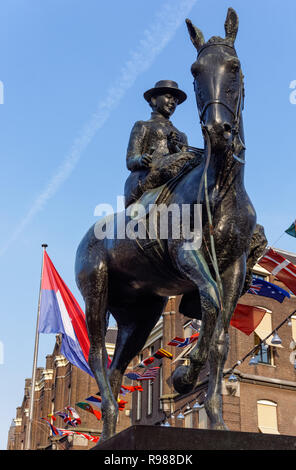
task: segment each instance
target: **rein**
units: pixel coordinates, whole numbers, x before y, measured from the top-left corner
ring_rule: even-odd
[[[240,83],[239,95],[237,105],[234,112],[226,103],[221,100],[217,99],[210,100],[205,103],[201,111],[200,112],[198,108],[200,122],[202,129],[207,131],[204,119],[204,115],[209,106],[216,104],[224,106],[234,117],[234,121],[231,130],[232,135],[238,138],[242,147],[242,151],[246,149],[245,145],[241,138],[239,134],[239,126],[241,113],[242,93],[242,83]],[[246,162],[233,152],[232,151],[232,155],[234,159],[243,164]],[[195,89],[195,80],[194,82],[194,91]]]
[[[205,241],[206,248],[209,254],[215,273],[221,308],[221,310],[224,326],[225,331],[227,331],[227,325],[223,315],[223,287],[221,277],[220,275],[215,245],[213,233],[213,224],[211,211],[210,206],[208,190],[207,177],[207,171],[211,155],[211,144],[209,135],[207,130],[205,127],[205,132],[207,143],[207,153],[205,166],[199,188],[197,204],[200,204],[201,192],[203,185],[205,190],[205,197],[206,207],[209,225],[209,232],[211,248],[211,253],[210,253]]]

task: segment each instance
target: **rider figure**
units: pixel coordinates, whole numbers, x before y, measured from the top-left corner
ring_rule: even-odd
[[[179,89],[176,82],[168,80],[157,81],[154,87],[144,93],[144,98],[150,105],[152,109],[151,118],[147,121],[137,121],[132,129],[128,146],[126,160],[128,170],[131,172],[125,184],[125,201],[126,207],[137,200],[145,191],[159,186],[178,174],[187,161],[196,158],[196,154],[186,150],[188,145],[186,135],[178,130],[169,119],[174,112],[177,106],[185,101],[187,97],[185,93]]]

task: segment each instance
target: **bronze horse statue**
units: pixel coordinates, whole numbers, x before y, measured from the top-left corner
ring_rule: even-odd
[[[191,165],[175,183],[173,190],[167,192],[165,204],[190,205],[192,218],[194,206],[198,203],[202,205],[202,246],[188,248],[187,239],[169,236],[165,239],[159,239],[147,249],[141,240],[115,237],[121,223],[127,226],[131,219],[126,210],[119,218],[119,213],[114,216],[115,236],[101,239],[96,236],[96,226],[91,227],[79,245],[76,258],[76,275],[77,283],[85,301],[85,310],[90,343],[89,364],[98,385],[102,400],[103,431],[101,442],[115,434],[118,410],[117,399],[123,376],[129,363],[142,349],[151,331],[161,316],[169,296],[182,295],[180,312],[191,318],[202,319],[200,334],[196,345],[190,354],[190,365],[177,367],[173,376],[174,387],[180,393],[187,393],[195,387],[201,367],[208,361],[210,368],[209,382],[205,406],[212,429],[227,429],[222,416],[222,403],[221,390],[224,366],[229,348],[229,324],[239,298],[248,288],[252,268],[265,249],[266,241],[263,228],[256,224],[256,213],[244,186],[245,151],[242,114],[244,95],[243,76],[234,45],[238,27],[238,18],[234,9],[229,9],[225,23],[226,38],[213,37],[206,43],[200,30],[193,25],[190,20],[186,21],[191,40],[198,52],[197,58],[192,67],[197,105],[205,144],[203,160]],[[117,342],[111,366],[107,369],[107,356],[105,338],[109,313],[116,319],[118,328]],[[153,192],[144,194],[147,202],[153,202]],[[99,228],[106,226],[108,217],[99,221]]]

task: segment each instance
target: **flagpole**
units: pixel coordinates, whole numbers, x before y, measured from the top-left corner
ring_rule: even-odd
[[[271,244],[271,248],[275,248],[275,244],[280,240],[285,233],[284,231],[280,236],[281,237],[279,237]]]
[[[35,390],[36,374],[38,354],[39,340],[39,325],[40,311],[41,291],[41,287],[43,274],[44,258],[44,253],[48,245],[46,244],[42,244],[43,251],[42,254],[41,273],[39,294],[37,314],[36,330],[35,337],[35,341],[33,363],[32,377],[31,384],[30,401],[28,423],[26,432],[25,449],[30,451],[31,445],[32,423],[33,419],[34,405],[34,398]]]

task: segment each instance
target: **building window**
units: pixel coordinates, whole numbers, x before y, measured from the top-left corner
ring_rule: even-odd
[[[151,380],[149,380],[147,386],[147,414],[150,415],[152,414],[153,408],[153,381]]]
[[[184,414],[185,417],[184,422],[184,427],[187,428],[192,428],[193,426],[193,415],[192,410],[189,411]]]
[[[198,412],[198,428],[201,429],[207,429],[208,427],[207,416],[205,408],[203,406]]]
[[[257,402],[258,424],[258,428],[261,433],[276,434],[280,434],[278,430],[277,413],[277,404],[274,402],[266,400],[260,400]]]
[[[267,281],[267,276],[261,275],[262,274],[257,274],[253,273],[252,275],[254,279],[255,278]]]
[[[256,352],[256,357],[259,363],[272,365],[272,354],[271,347],[268,345],[264,343],[260,343],[260,341],[261,341],[259,337],[255,332],[254,334],[254,338],[255,346],[258,345],[258,348]]]
[[[136,412],[136,420],[140,420],[142,415],[142,393],[144,392],[138,391],[137,392]],[[138,357],[139,363],[142,362],[143,358],[143,353],[141,353]]]
[[[296,316],[292,316],[291,318],[292,334],[292,338],[295,343],[296,343]]]
[[[274,348],[278,348],[280,349],[284,347],[280,344],[274,344],[271,342],[272,338],[271,334],[273,330],[272,325],[272,312],[265,307],[266,312],[262,320],[259,324],[255,330],[255,344],[259,344],[258,338],[256,340],[256,334],[262,342],[266,338],[265,342],[265,346],[261,345],[260,350],[258,350],[259,357],[258,358],[259,362],[266,364],[275,365],[274,356]],[[265,308],[263,307],[259,306],[261,308]]]
[[[138,390],[137,393],[137,398],[136,415],[136,420],[140,420],[141,418],[142,399],[142,392]]]
[[[147,386],[147,414],[150,415],[152,414],[153,408],[153,380],[149,380]],[[154,353],[154,346],[151,346],[149,351],[150,355],[149,353],[150,358]]]
[[[162,364],[160,364],[159,369],[159,397],[162,397],[163,391],[163,369]],[[162,400],[159,400],[159,409],[161,410],[163,409],[163,405]]]
[[[182,352],[177,356],[183,361],[182,365],[188,366],[190,363],[189,354],[194,347],[195,347],[196,343],[192,343],[190,347],[186,346],[181,350]],[[190,320],[190,321],[183,325],[183,335],[185,339],[191,337],[196,331],[190,326],[192,322],[192,320]]]

